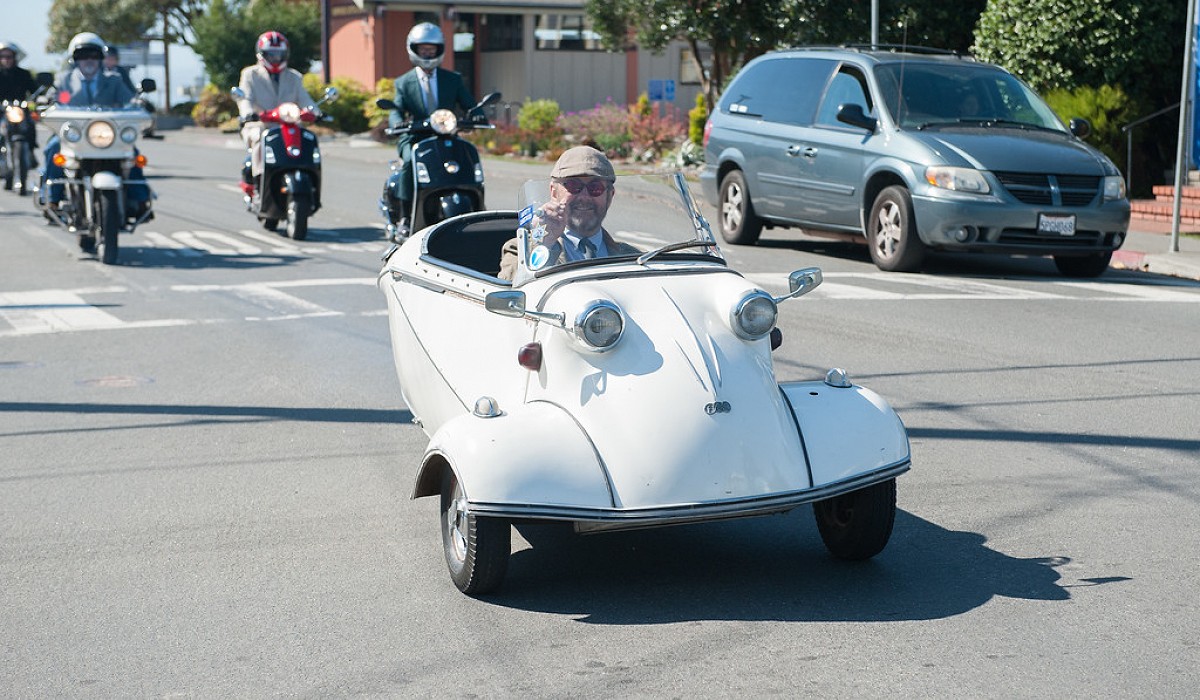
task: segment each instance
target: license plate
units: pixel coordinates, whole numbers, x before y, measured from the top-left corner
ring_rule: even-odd
[[[1064,236],[1071,236],[1075,235],[1076,229],[1076,215],[1057,215],[1039,214],[1037,230],[1039,234],[1046,234]]]

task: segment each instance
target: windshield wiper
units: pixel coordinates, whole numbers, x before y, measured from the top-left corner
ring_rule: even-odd
[[[642,254],[636,259],[636,263],[643,266],[652,259],[660,254],[693,247],[712,247],[713,243],[708,241],[698,240],[692,240],[672,243]]]
[[[961,118],[956,121],[961,124],[965,124],[985,126],[997,126],[1027,129],[1050,131],[1057,133],[1059,130],[1044,126],[1020,121],[996,118]]]

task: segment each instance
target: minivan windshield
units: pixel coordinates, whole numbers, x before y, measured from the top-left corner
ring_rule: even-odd
[[[1012,75],[997,67],[971,63],[942,63],[899,62],[876,66],[874,73],[881,90],[882,104],[899,127],[905,129],[943,128],[948,126],[973,125],[1066,131],[1060,120],[1038,95]]]

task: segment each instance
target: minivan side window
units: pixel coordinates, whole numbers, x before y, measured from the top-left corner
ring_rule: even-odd
[[[866,115],[873,116],[873,106],[867,90],[865,77],[860,71],[843,65],[834,76],[821,103],[816,121],[818,125],[845,128],[847,127],[836,119],[841,104],[858,104]]]
[[[820,93],[837,64],[834,60],[807,58],[780,58],[761,61],[745,70],[726,90],[719,103],[719,110],[730,114],[760,117],[767,121],[806,126],[812,123]]]

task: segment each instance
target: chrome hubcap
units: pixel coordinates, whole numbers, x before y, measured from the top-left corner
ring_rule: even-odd
[[[722,205],[722,215],[724,226],[727,231],[731,231],[735,230],[740,226],[742,219],[743,195],[741,188],[736,185],[731,185],[726,190],[726,195],[725,200]]]
[[[895,255],[901,236],[900,210],[895,204],[888,202],[880,209],[876,223],[875,240],[875,246],[878,253],[884,258],[889,258]]]

